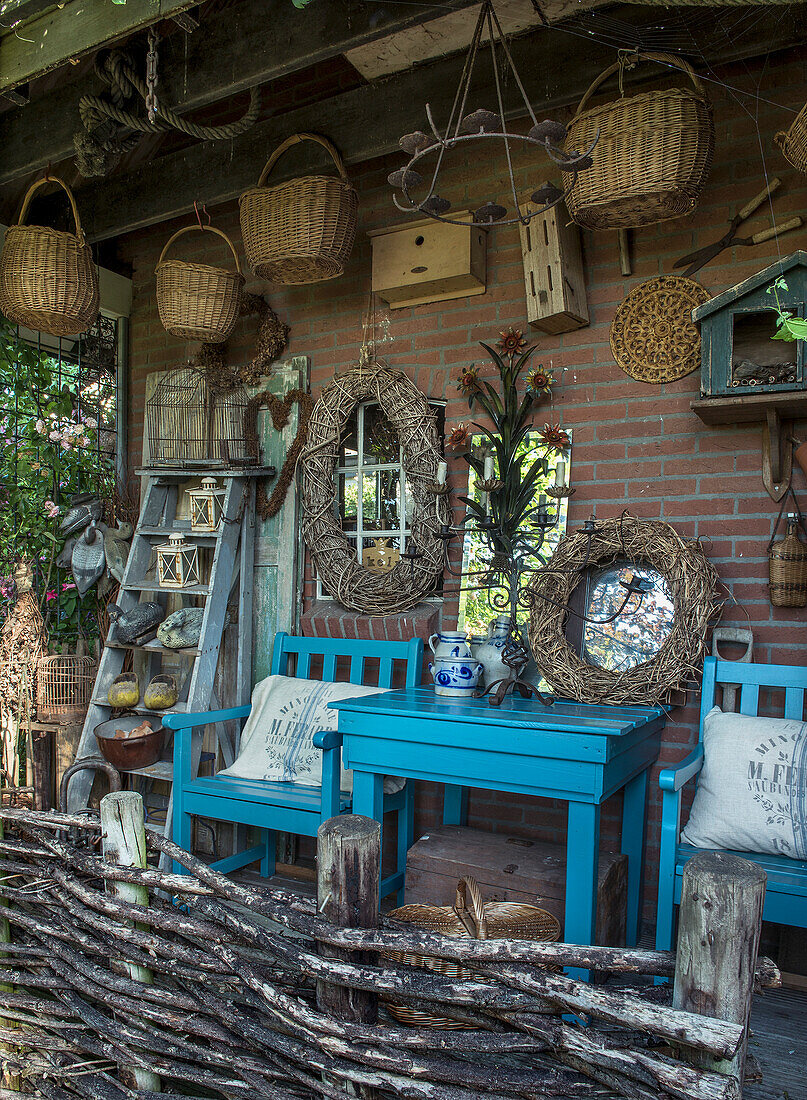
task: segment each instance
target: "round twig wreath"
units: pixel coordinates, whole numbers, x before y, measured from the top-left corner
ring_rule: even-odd
[[[338,376],[321,394],[310,419],[306,445],[300,457],[303,536],[325,589],[346,608],[371,615],[385,615],[405,611],[421,600],[435,586],[444,569],[444,544],[435,536],[442,522],[447,522],[446,497],[433,491],[440,454],[435,419],[427,399],[404,373],[378,361],[357,365]],[[335,473],[342,435],[354,407],[365,401],[375,401],[391,423],[403,448],[405,472],[412,498],[412,515],[409,547],[421,555],[413,560],[401,560],[385,575],[368,571],[357,558],[357,547],[349,541],[342,528],[337,510]]]
[[[587,555],[589,540],[582,531],[562,538],[546,569],[534,575],[526,598],[531,610],[529,640],[538,667],[557,694],[585,703],[623,704],[630,703],[657,704],[698,674],[705,646],[707,628],[716,611],[718,575],[697,541],[682,538],[670,525],[660,521],[643,521],[624,513],[621,518],[598,523]],[[564,631],[568,612],[565,606],[589,567],[601,568],[620,560],[650,567],[663,576],[674,603],[673,624],[665,641],[652,660],[621,671],[607,670],[584,662],[568,644]],[[544,596],[564,606],[557,607],[540,597]]]

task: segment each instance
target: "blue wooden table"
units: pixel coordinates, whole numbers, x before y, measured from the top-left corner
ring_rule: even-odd
[[[537,700],[508,697],[499,708],[490,707],[486,699],[438,700],[429,686],[336,702],[345,766],[354,771],[353,812],[381,820],[384,774],[445,783],[444,823],[465,824],[468,787],[562,799],[568,801],[567,870],[564,937],[567,942],[590,946],[595,932],[601,802],[624,787],[621,846],[628,859],[627,945],[636,944],[640,915],[648,770],[658,756],[660,736],[667,715],[660,707],[596,706],[559,701],[547,708]]]

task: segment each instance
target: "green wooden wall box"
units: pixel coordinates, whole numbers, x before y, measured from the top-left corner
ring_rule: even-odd
[[[766,291],[782,275],[788,289],[779,291],[779,300],[782,307],[801,317],[807,316],[807,252],[800,250],[693,309],[692,319],[701,329],[701,393],[703,397],[738,397],[743,395],[791,393],[805,388],[805,341],[772,340],[778,323],[774,296]]]

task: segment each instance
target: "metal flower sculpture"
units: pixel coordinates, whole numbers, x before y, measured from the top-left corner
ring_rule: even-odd
[[[483,0],[445,132],[441,134],[435,123],[428,102],[425,108],[432,136],[419,130],[403,136],[398,144],[410,157],[406,165],[390,174],[388,183],[403,193],[403,201],[394,195],[395,205],[402,211],[416,211],[436,220],[457,224],[469,224],[466,219],[448,217],[452,203],[438,192],[438,181],[446,152],[465,142],[490,140],[502,142],[507,163],[514,213],[509,219],[507,208],[490,198],[475,210],[470,224],[481,227],[518,223],[527,224],[531,218],[557,205],[574,183],[579,172],[590,169],[599,133],[587,150],[567,152],[562,148],[567,133],[564,125],[549,119],[538,121],[515,66],[492,1]],[[543,150],[569,180],[563,189],[545,182],[530,195],[532,208],[523,208],[518,197],[512,161],[512,146],[518,143]],[[471,80],[486,29],[490,48],[497,98],[497,112],[481,109],[465,114]],[[501,88],[511,74],[533,125],[526,135],[508,132]],[[433,155],[437,157],[424,195],[416,201],[412,192],[424,183],[424,176],[417,166]],[[503,57],[509,70],[500,62]]]

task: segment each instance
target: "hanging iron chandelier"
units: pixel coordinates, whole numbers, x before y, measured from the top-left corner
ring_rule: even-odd
[[[485,228],[493,225],[526,224],[535,216],[557,205],[573,185],[579,172],[590,168],[599,133],[586,151],[566,151],[562,148],[567,128],[561,123],[548,119],[538,122],[514,63],[492,1],[483,0],[444,134],[437,129],[429,103],[424,107],[433,137],[419,130],[405,135],[398,142],[410,159],[406,165],[388,175],[388,183],[403,194],[404,202],[394,195],[395,206],[405,212],[418,212],[436,220],[458,225],[472,225]],[[472,220],[450,217],[451,201],[438,193],[437,185],[446,152],[464,143],[480,140],[498,140],[503,143],[515,213],[509,217],[507,208],[491,198],[474,211]],[[523,208],[518,197],[513,167],[512,148],[515,143],[541,148],[570,180],[562,189],[551,183],[544,183],[530,195],[530,209]],[[465,114],[473,72],[486,29],[494,75],[498,112],[480,109]],[[506,71],[501,63],[502,55],[509,67],[532,123],[527,135],[507,131],[502,93],[503,76]],[[424,184],[424,175],[415,166],[436,152],[436,160],[425,196],[418,201],[411,192]]]

